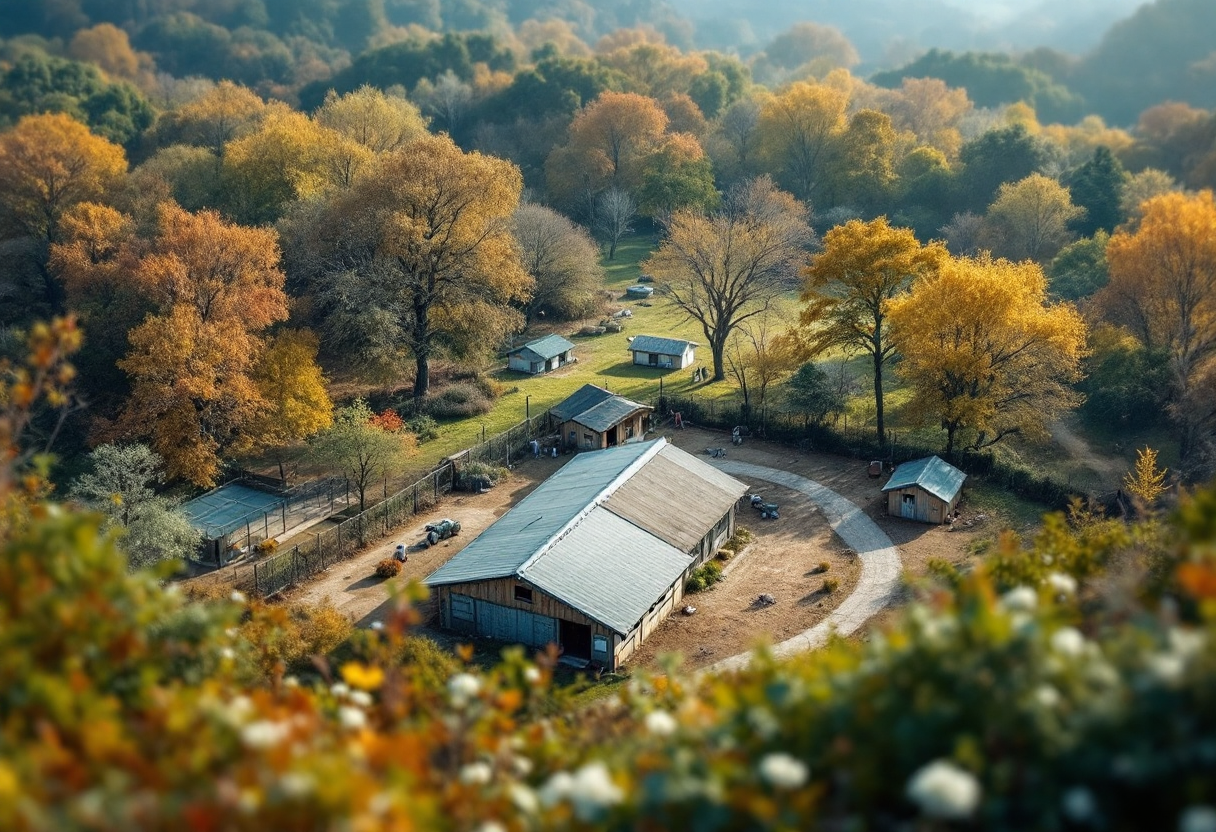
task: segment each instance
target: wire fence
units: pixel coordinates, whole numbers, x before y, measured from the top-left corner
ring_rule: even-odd
[[[549,433],[549,416],[546,411],[445,460],[428,474],[398,490],[381,501],[287,549],[250,564],[232,567],[231,577],[234,588],[254,597],[270,597],[354,555],[373,541],[380,539],[420,514],[429,511],[458,486],[462,469],[472,463],[507,466],[529,454],[528,443]]]

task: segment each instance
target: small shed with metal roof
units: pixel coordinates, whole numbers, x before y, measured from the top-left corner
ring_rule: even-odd
[[[653,407],[612,394],[609,390],[590,384],[586,384],[562,402],[550,409],[563,443],[569,449],[594,450],[643,441],[645,434],[645,421]]]
[[[593,662],[604,669],[617,670],[683,598],[685,580],[734,533],[735,509],[746,485],[660,439],[576,456],[425,580],[437,597],[443,626],[459,632],[541,648],[555,643],[574,664]],[[655,499],[655,483],[682,495],[678,511],[668,501]]]
[[[532,374],[537,374],[553,370],[575,360],[572,354],[575,345],[560,335],[553,334],[527,342],[523,345],[509,350],[507,354],[509,369]]]
[[[629,349],[633,355],[633,363],[637,365],[655,367],[663,369],[681,369],[692,365],[695,361],[695,349],[698,344],[690,341],[646,335],[638,335],[630,339]]]
[[[901,464],[896,468],[887,484],[882,489],[887,495],[889,515],[937,524],[944,523],[957,506],[967,474],[934,455]]]

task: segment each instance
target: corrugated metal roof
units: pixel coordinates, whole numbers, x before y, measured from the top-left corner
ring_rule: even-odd
[[[264,513],[274,510],[286,502],[285,498],[247,487],[231,481],[183,504],[181,511],[193,528],[211,538],[220,537],[254,519],[260,520]]]
[[[659,439],[578,455],[426,579],[428,585],[471,582],[515,575],[625,635],[692,562],[687,554],[746,489],[744,484]],[[618,501],[615,497],[628,488],[630,492]],[[688,495],[688,503],[681,505],[680,495]]]
[[[542,338],[531,341],[510,351],[510,353],[515,353],[526,349],[531,351],[543,360],[548,360],[573,349],[576,345],[559,335],[551,334]]]
[[[627,634],[674,582],[678,580],[691,561],[689,556],[601,506],[590,512],[568,535],[523,570],[520,576],[537,587],[623,635]]]
[[[483,580],[513,575],[532,558],[549,547],[555,538],[593,506],[623,474],[645,456],[657,453],[656,441],[623,445],[597,452],[580,454],[560,469],[426,579],[427,584],[441,584]]]
[[[551,413],[562,421],[566,421],[588,410],[603,401],[613,396],[610,391],[591,384],[586,384],[557,405],[551,408]]]
[[[641,404],[615,395],[570,418],[574,421],[597,432],[602,432],[642,409],[651,409],[650,406]]]
[[[608,498],[604,505],[609,510],[637,525],[686,553],[696,546],[747,489],[743,483],[682,451],[671,446],[666,446]]]
[[[915,485],[920,487],[948,503],[956,496],[966,478],[965,473],[936,456],[905,462],[896,468],[887,484],[881,490],[885,492]]]
[[[630,341],[629,350],[663,355],[682,356],[688,346],[697,346],[696,342],[645,335],[637,335]]]

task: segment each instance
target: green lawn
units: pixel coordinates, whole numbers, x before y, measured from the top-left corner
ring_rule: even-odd
[[[592,336],[573,335],[585,325],[598,323],[598,319],[532,328],[525,335],[530,339],[553,331],[575,342],[576,363],[550,373],[533,376],[500,368],[490,374],[510,390],[498,399],[492,411],[480,417],[441,422],[441,436],[423,446],[420,467],[430,464],[481,441],[483,430],[486,437],[503,432],[524,419],[526,412],[536,415],[559,403],[584,384],[592,383],[627,397],[647,402],[657,397],[661,378],[665,393],[684,394],[694,391],[698,397],[722,399],[739,395],[733,381],[692,384],[692,367],[680,370],[661,370],[634,365],[628,347],[629,337],[643,334],[686,339],[704,345],[697,350],[696,365],[712,370],[712,361],[701,326],[658,297],[646,301],[624,300],[625,287],[638,282],[640,263],[657,245],[653,235],[636,235],[620,243],[614,260],[604,262],[607,274],[605,288],[613,294],[611,305],[630,309],[633,317],[623,320],[624,332]],[[792,294],[780,302],[789,308],[788,319],[794,321],[796,297]]]

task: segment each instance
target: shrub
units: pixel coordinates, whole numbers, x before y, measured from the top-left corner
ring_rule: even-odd
[[[722,567],[715,561],[710,561],[694,570],[686,582],[685,589],[689,593],[702,591],[722,580]]]
[[[497,399],[507,392],[507,386],[486,374],[478,374],[474,378],[472,383],[481,391],[484,396],[492,401]]]
[[[833,578],[829,578],[824,580],[822,589],[825,593],[830,594],[835,592],[839,586],[839,581]]]
[[[272,553],[277,549],[278,543],[274,538],[266,538],[257,544],[255,548],[259,554],[268,554]]]
[[[830,562],[823,561],[818,563],[815,571],[820,574],[828,572],[830,569]]]
[[[496,484],[507,476],[509,472],[506,468],[481,462],[471,462],[463,465],[458,474],[457,488],[463,490],[474,490],[485,485],[492,485]]]
[[[387,579],[397,576],[401,570],[401,563],[392,558],[387,558],[380,561],[377,565],[375,571],[376,576],[383,579]]]
[[[405,427],[407,431],[415,435],[420,443],[436,439],[439,434],[437,421],[429,414],[417,414],[405,421]]]
[[[464,418],[488,413],[493,407],[492,401],[477,384],[466,382],[459,382],[448,386],[426,404],[429,415],[438,418]]]

